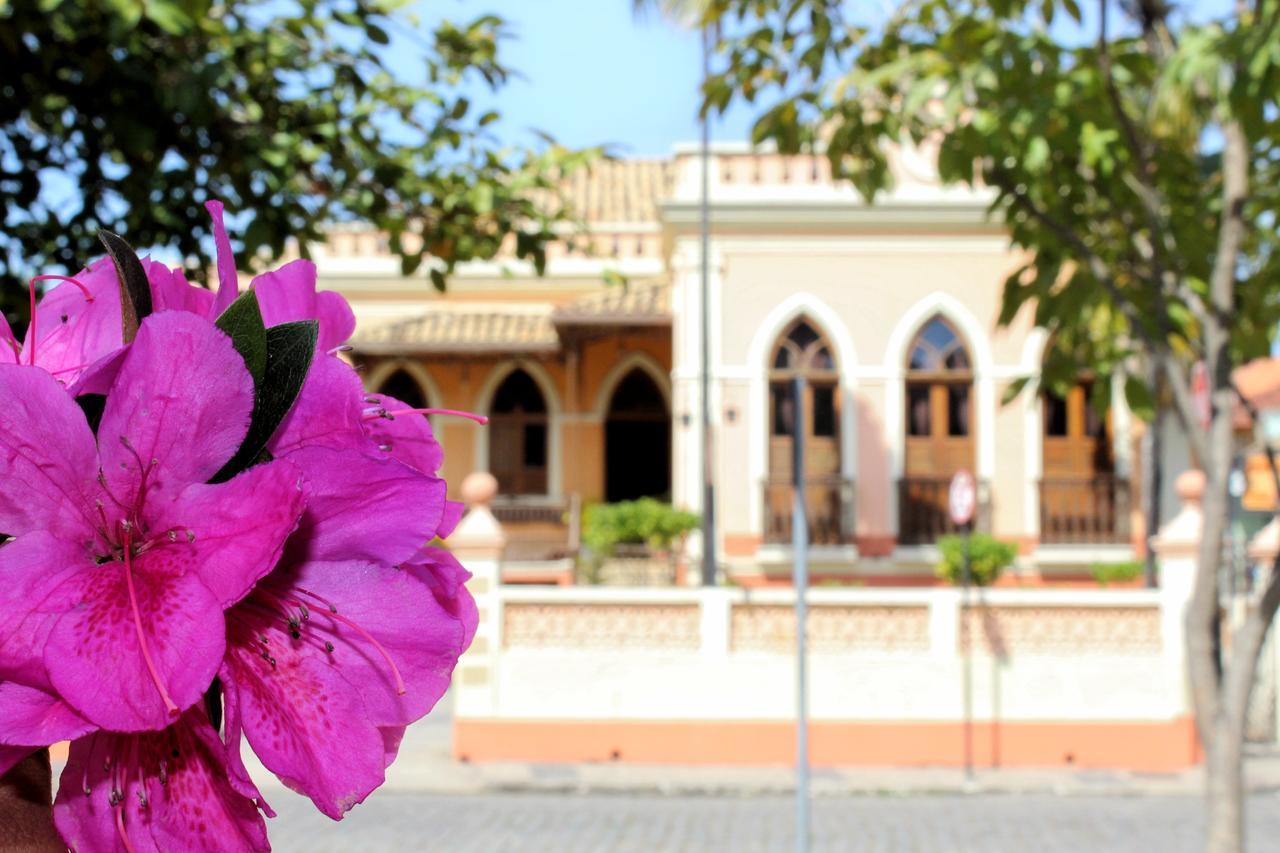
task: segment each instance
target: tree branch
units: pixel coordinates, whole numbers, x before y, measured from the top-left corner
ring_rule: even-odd
[[[1125,182],[1138,198],[1151,235],[1152,261],[1157,280],[1169,293],[1185,302],[1195,311],[1203,313],[1208,310],[1202,299],[1187,286],[1176,269],[1177,248],[1161,211],[1168,204],[1153,182],[1155,171],[1148,146],[1143,143],[1136,126],[1125,106],[1115,79],[1108,41],[1108,0],[1099,0],[1099,36],[1097,46],[1099,65],[1111,108],[1122,131],[1122,135],[1137,167],[1134,173],[1125,176]]]
[[[1153,357],[1162,365],[1175,401],[1175,409],[1184,427],[1193,451],[1202,459],[1208,456],[1209,445],[1197,421],[1189,386],[1185,375],[1180,371],[1166,340],[1157,338],[1148,327],[1146,320],[1136,306],[1122,291],[1106,261],[1090,248],[1075,231],[1036,205],[1025,192],[1019,189],[1007,173],[995,167],[987,170],[996,186],[1012,199],[1015,205],[1053,232],[1058,239],[1072,249],[1091,274],[1106,290],[1117,307],[1142,340]]]

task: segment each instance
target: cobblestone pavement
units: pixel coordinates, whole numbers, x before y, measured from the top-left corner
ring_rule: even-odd
[[[444,851],[458,853],[611,851],[714,851],[793,851],[794,800],[784,796],[742,797],[691,797],[517,794],[439,795],[394,791],[381,791],[335,825],[299,797],[278,790],[268,796],[281,815],[268,825],[277,851]],[[813,850],[888,853],[1199,853],[1202,817],[1199,799],[1183,797],[1113,797],[1032,795],[914,796],[902,797],[835,797],[815,799]],[[1248,814],[1250,853],[1280,850],[1280,796],[1269,794],[1251,797]]]

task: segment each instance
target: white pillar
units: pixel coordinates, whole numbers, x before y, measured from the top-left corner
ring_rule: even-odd
[[[495,713],[494,666],[501,641],[502,610],[500,594],[502,554],[507,537],[489,507],[498,490],[497,480],[490,473],[478,472],[469,475],[462,483],[461,495],[469,510],[447,541],[449,549],[472,575],[467,585],[478,607],[478,623],[475,637],[469,650],[463,655],[455,672],[455,714],[458,718],[491,716]]]
[[[1188,470],[1179,475],[1175,482],[1175,490],[1182,503],[1180,511],[1161,528],[1158,534],[1151,539],[1151,546],[1159,559],[1159,582],[1161,594],[1162,630],[1165,657],[1171,676],[1184,686],[1183,693],[1184,710],[1190,713],[1190,707],[1184,662],[1184,613],[1192,595],[1198,563],[1198,552],[1203,532],[1203,513],[1201,502],[1205,487],[1205,476],[1201,470]]]

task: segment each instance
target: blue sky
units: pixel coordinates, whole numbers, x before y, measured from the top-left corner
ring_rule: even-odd
[[[700,51],[698,33],[684,30],[653,12],[638,18],[632,13],[632,0],[418,0],[410,9],[427,27],[444,18],[460,24],[490,12],[506,20],[511,36],[499,52],[505,63],[523,74],[493,97],[476,97],[476,102],[499,109],[503,117],[500,134],[510,142],[529,144],[528,128],[545,131],[574,148],[614,142],[615,153],[625,156],[660,156],[669,154],[673,144],[696,141]],[[726,116],[715,119],[713,140],[747,140],[755,109],[737,102]],[[1226,13],[1232,0],[1184,0],[1176,3],[1179,13],[1195,20]],[[1096,37],[1096,6],[1084,4],[1084,37],[1091,41]],[[874,20],[895,3],[891,0],[858,8]],[[1069,40],[1079,31],[1062,16],[1055,26]],[[1123,26],[1122,16],[1114,14],[1113,28]]]
[[[490,101],[503,115],[504,134],[514,134],[512,141],[527,141],[519,131],[534,127],[575,148],[614,142],[617,153],[628,156],[667,155],[673,144],[698,140],[697,110],[701,60],[698,36],[652,14],[637,19],[632,12],[631,0],[422,0],[413,9],[428,24],[443,18],[460,24],[490,12],[505,18],[512,36],[498,53],[506,64],[522,73]],[[718,140],[744,140],[748,136],[752,112],[739,106],[715,125],[712,137]]]

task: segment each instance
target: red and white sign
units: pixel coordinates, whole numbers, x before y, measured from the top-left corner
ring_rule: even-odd
[[[1193,365],[1191,376],[1191,387],[1194,409],[1202,427],[1207,429],[1210,424],[1212,416],[1208,369],[1205,363],[1202,359]]]
[[[954,475],[950,483],[948,496],[949,500],[948,507],[951,521],[958,526],[969,524],[973,519],[976,509],[976,482],[972,474],[966,470],[961,470]]]

